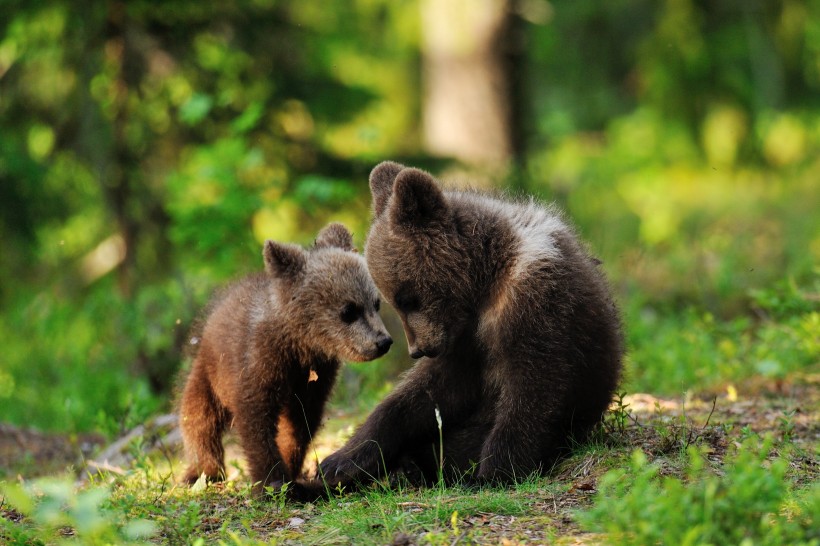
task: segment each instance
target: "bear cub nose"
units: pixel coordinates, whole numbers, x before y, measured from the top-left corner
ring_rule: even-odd
[[[380,356],[386,353],[392,344],[393,342],[392,337],[386,336],[381,338],[376,341],[376,346]]]

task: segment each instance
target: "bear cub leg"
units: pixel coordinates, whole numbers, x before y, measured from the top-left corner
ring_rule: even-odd
[[[246,400],[241,408],[237,408],[233,426],[238,434],[248,465],[248,471],[256,493],[261,493],[267,485],[278,489],[286,482],[292,481],[301,470],[302,457],[298,455],[304,452],[304,447],[299,445],[294,438],[292,425],[282,412],[282,407],[270,398],[271,392],[261,392],[262,400]],[[270,416],[278,414],[278,418],[272,420]],[[298,464],[300,468],[293,468]]]
[[[202,366],[195,365],[183,392],[180,410],[180,426],[187,452],[186,457],[190,464],[183,477],[185,483],[195,483],[203,473],[209,481],[219,481],[225,478],[224,453],[222,438],[228,418],[227,410],[217,401],[208,381],[203,375]]]

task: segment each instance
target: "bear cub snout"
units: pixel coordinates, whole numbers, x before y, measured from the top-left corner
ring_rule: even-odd
[[[229,285],[211,302],[196,355],[181,396],[179,414],[188,467],[182,480],[193,484],[203,473],[208,480],[225,479],[223,435],[229,427],[237,433],[257,492],[268,486],[278,487],[300,476],[308,445],[320,425],[324,407],[334,384],[341,361],[369,361],[384,355],[393,343],[378,313],[380,298],[362,256],[355,251],[349,231],[342,224],[332,223],[321,231],[312,247],[306,250],[296,245],[266,241],[263,252],[265,270]]]

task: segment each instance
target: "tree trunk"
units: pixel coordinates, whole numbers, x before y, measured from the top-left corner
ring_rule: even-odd
[[[465,164],[494,172],[506,170],[521,154],[519,119],[514,97],[519,91],[515,69],[516,36],[510,0],[422,0],[423,55],[424,73],[423,131],[427,150],[436,155],[453,157]]]

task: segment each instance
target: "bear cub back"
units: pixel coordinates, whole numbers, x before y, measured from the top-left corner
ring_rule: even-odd
[[[386,353],[392,342],[378,313],[380,299],[362,258],[353,248],[352,237],[344,225],[332,223],[320,232],[313,247],[306,249],[290,244],[266,241],[263,252],[265,271],[230,284],[211,304],[196,355],[180,398],[179,415],[188,468],[182,480],[193,484],[202,474],[209,480],[225,479],[223,435],[229,427],[236,432],[248,464],[248,472],[258,491],[267,486],[277,487],[300,476],[308,445],[319,427],[326,402],[331,392],[341,361],[370,361]]]

